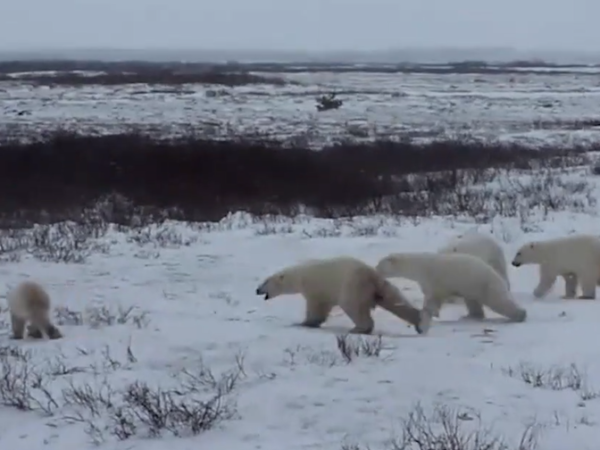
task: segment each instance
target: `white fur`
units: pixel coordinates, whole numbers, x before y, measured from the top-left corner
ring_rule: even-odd
[[[510,283],[507,271],[507,264],[505,254],[502,247],[492,236],[474,231],[458,236],[439,249],[437,253],[454,253],[469,254],[477,257],[481,259],[491,266],[505,281],[510,289]]]
[[[471,231],[465,234],[460,235],[452,239],[445,245],[438,250],[438,253],[446,254],[455,253],[468,254],[478,257],[491,266],[505,281],[510,290],[510,283],[507,272],[507,264],[504,252],[500,244],[491,236],[474,231]],[[462,299],[459,297],[450,297],[442,301],[440,307],[445,303],[459,303]],[[437,315],[439,317],[439,310]]]
[[[7,297],[8,306],[10,313],[23,320],[29,320],[31,315],[31,308],[30,304],[32,298],[39,298],[38,302],[47,305],[49,310],[50,302],[48,295],[45,292],[42,287],[35,283],[27,281],[19,284],[8,292]]]
[[[336,257],[327,259],[311,260],[285,268],[270,276],[260,284],[256,291],[257,295],[264,295],[266,300],[288,294],[302,294],[306,301],[306,317],[302,325],[310,327],[319,327],[326,319],[334,306],[340,306],[355,324],[354,333],[370,333],[374,326],[370,311],[377,306],[382,307],[418,328],[420,317],[419,311],[411,305],[398,289],[378,274],[374,268],[355,258],[349,257]]]
[[[564,277],[566,282],[565,298],[573,298],[576,294],[577,283],[581,286],[582,294],[580,298],[595,299],[596,295],[596,288],[600,273],[600,238],[596,236],[587,234],[580,234],[571,236],[525,243],[517,252],[512,263],[515,267],[530,264],[539,264],[540,281],[533,293],[536,298],[542,298],[552,289],[558,276]]]
[[[12,334],[14,339],[22,339],[24,336],[26,323],[30,322],[28,334],[33,337],[42,337],[45,335],[52,339],[60,338],[62,335],[58,329],[52,323],[50,317],[50,298],[48,294],[41,285],[33,281],[24,281],[11,290],[7,295],[7,301],[11,320]]]
[[[497,313],[517,322],[526,321],[526,311],[515,302],[504,280],[492,267],[485,263],[481,259],[471,255],[455,253],[449,254],[414,252],[416,253],[393,253],[380,260],[375,269],[384,277],[402,277],[417,282],[420,286],[425,298],[423,311],[425,315],[422,326],[426,328],[432,318],[439,310],[441,301],[452,296],[458,296],[464,299],[471,318],[480,319],[484,318],[483,306],[487,306]]]

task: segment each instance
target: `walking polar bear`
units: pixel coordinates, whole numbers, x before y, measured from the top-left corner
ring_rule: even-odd
[[[503,278],[510,290],[510,281],[508,275],[506,257],[501,245],[491,236],[474,231],[456,237],[452,239],[445,245],[438,249],[438,253],[445,254],[450,254],[454,253],[467,254],[480,258],[488,264]],[[455,303],[461,299],[457,297],[450,297],[442,302],[441,306],[445,303]]]
[[[318,328],[326,321],[333,307],[339,305],[354,323],[351,333],[370,334],[375,326],[370,311],[379,306],[414,326],[417,332],[421,334],[420,323],[421,315],[419,310],[413,306],[397,288],[378,274],[374,268],[359,260],[351,257],[336,257],[325,259],[315,259],[285,268],[273,274],[261,283],[256,290],[256,295],[264,295],[264,301],[286,294],[302,294],[306,301],[306,310],[305,319],[300,325],[307,327]]]
[[[384,277],[401,277],[409,279],[418,283],[424,295],[424,303],[420,328],[424,334],[430,326],[432,318],[439,311],[441,301],[451,296],[458,296],[464,299],[468,312],[468,317],[480,320],[485,317],[483,306],[487,306],[495,312],[516,322],[524,322],[527,316],[526,310],[520,307],[514,300],[504,279],[490,266],[475,256],[457,253],[445,254],[412,252],[414,253],[393,253],[380,260],[376,267],[376,271]]]
[[[491,266],[505,281],[510,290],[510,282],[507,269],[507,263],[504,251],[502,247],[492,236],[473,231],[454,238],[438,250],[438,253],[454,253],[469,254],[477,257],[481,259]]]
[[[528,242],[519,248],[512,262],[513,266],[518,267],[529,264],[538,264],[540,277],[538,285],[533,291],[533,295],[537,298],[542,298],[548,294],[554,285],[557,277],[562,276],[565,281],[565,294],[563,298],[575,298],[577,291],[577,286],[580,285],[582,292],[580,299],[596,299],[596,287],[600,282],[600,238],[596,236],[587,234],[578,234],[570,236],[540,241]]]
[[[18,285],[8,293],[7,298],[12,330],[12,339],[23,339],[25,332],[26,323],[29,322],[27,329],[28,336],[37,339],[41,338],[45,335],[50,339],[57,339],[62,337],[60,330],[51,323],[50,316],[50,310],[51,302],[49,296],[42,286],[35,282],[31,281],[24,281]]]

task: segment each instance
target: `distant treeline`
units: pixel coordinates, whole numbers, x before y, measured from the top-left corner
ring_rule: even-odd
[[[20,72],[53,71],[63,72],[78,71],[96,71],[111,74],[134,74],[163,71],[182,74],[205,72],[278,72],[284,73],[329,71],[342,73],[348,72],[395,73],[425,73],[440,74],[463,73],[483,74],[504,73],[521,73],[536,72],[533,68],[552,68],[551,74],[572,73],[574,69],[589,67],[600,67],[600,64],[592,65],[570,65],[549,63],[541,60],[519,61],[492,64],[484,61],[472,61],[452,62],[445,64],[421,64],[400,62],[396,64],[391,63],[357,64],[337,62],[304,62],[300,61],[293,63],[242,63],[231,61],[224,63],[192,62],[103,61],[85,60],[16,60],[14,61],[0,61],[0,74]]]

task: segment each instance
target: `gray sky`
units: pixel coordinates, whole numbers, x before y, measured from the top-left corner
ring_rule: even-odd
[[[21,50],[39,48],[74,48],[89,47],[142,48],[267,49],[296,50],[334,50],[341,49],[366,50],[420,46],[508,46],[526,49],[587,50],[600,50],[600,29],[597,24],[600,16],[600,0],[294,0],[0,0],[0,49],[5,50]]]

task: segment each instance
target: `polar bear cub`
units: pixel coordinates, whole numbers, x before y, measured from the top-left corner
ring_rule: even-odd
[[[577,285],[581,285],[582,295],[578,298],[585,299],[596,299],[596,288],[600,273],[600,237],[588,234],[578,234],[570,236],[539,241],[528,242],[519,248],[512,262],[513,266],[518,267],[529,264],[538,264],[540,277],[538,285],[534,290],[533,295],[537,298],[542,298],[552,289],[558,276],[562,276],[565,280],[565,298],[572,298],[576,296]]]
[[[25,326],[28,321],[30,323],[27,330],[30,337],[35,338],[42,338],[44,334],[50,339],[57,339],[62,337],[60,330],[51,323],[50,317],[50,310],[51,302],[49,296],[42,286],[35,282],[31,281],[24,281],[18,285],[8,293],[7,298],[9,311],[11,320],[12,334],[12,339],[23,339],[25,331]]]
[[[288,294],[302,294],[306,301],[306,309],[305,320],[299,325],[316,328],[320,327],[327,319],[334,306],[339,305],[354,323],[351,333],[370,334],[375,326],[370,311],[379,306],[414,326],[417,332],[421,334],[420,323],[421,315],[419,310],[412,305],[396,287],[377,273],[374,268],[355,258],[343,256],[325,259],[315,259],[285,268],[273,274],[261,283],[256,290],[256,295],[264,295],[265,300]]]
[[[403,277],[418,283],[424,295],[424,303],[421,325],[422,332],[426,332],[431,323],[431,319],[440,308],[440,302],[451,296],[458,296],[464,299],[468,312],[468,317],[480,320],[485,317],[483,306],[487,306],[495,312],[516,322],[522,322],[526,320],[527,312],[515,302],[503,278],[490,266],[477,257],[466,254],[453,253],[449,254],[414,252],[410,253],[393,253],[380,260],[375,269],[384,277]]]

